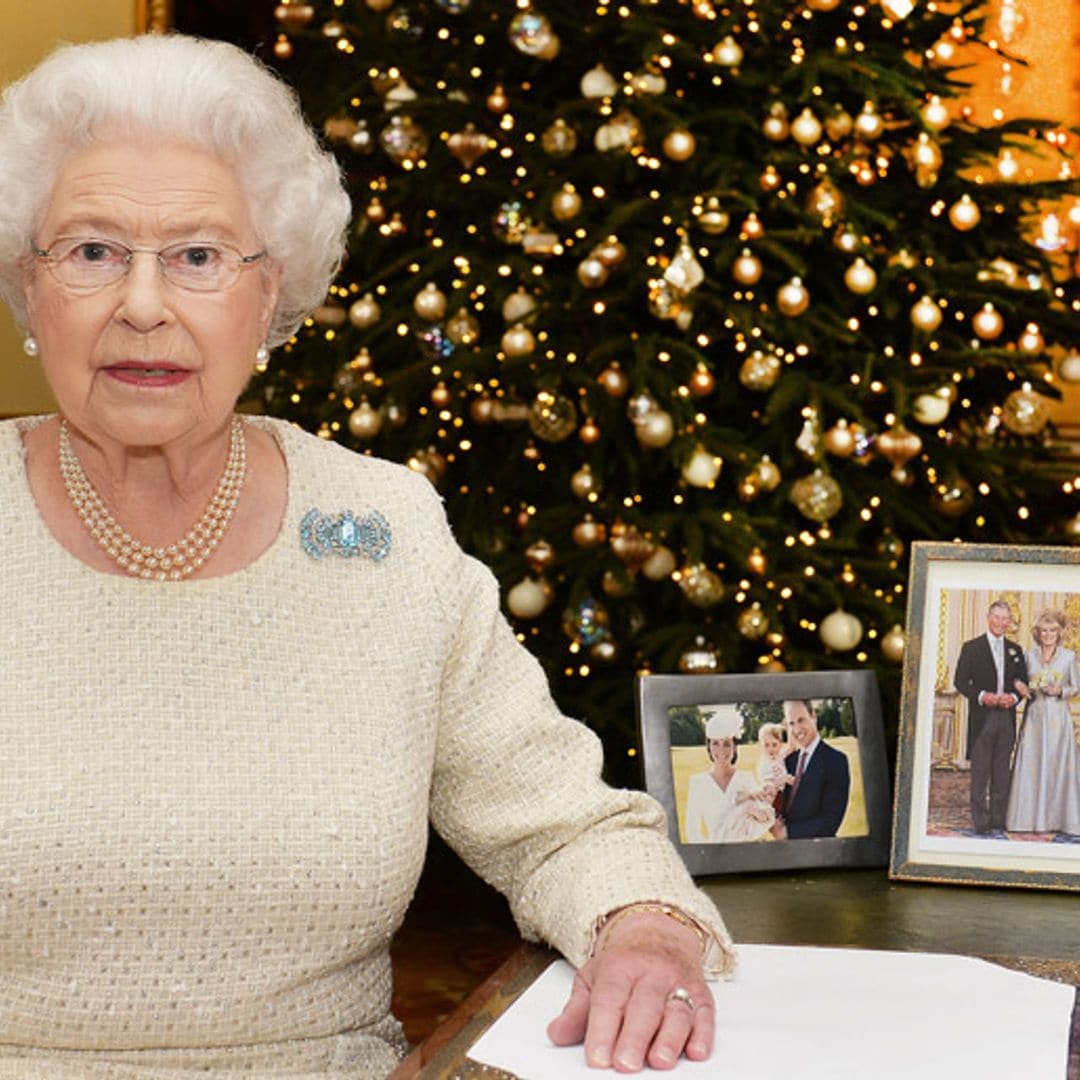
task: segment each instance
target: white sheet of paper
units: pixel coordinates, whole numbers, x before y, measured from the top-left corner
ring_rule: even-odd
[[[1065,1080],[1068,1040],[1075,988],[1015,972],[985,961],[957,956],[848,949],[742,945],[737,976],[730,982],[711,984],[718,1015],[716,1046],[709,1062],[680,1061],[673,1074],[739,1080],[909,1080],[955,1080],[959,1077],[1000,1080]],[[582,1047],[557,1048],[545,1037],[546,1024],[560,1012],[570,990],[574,969],[563,960],[553,963],[471,1048],[469,1058],[513,1073],[522,1080],[594,1080],[605,1074],[586,1067]]]

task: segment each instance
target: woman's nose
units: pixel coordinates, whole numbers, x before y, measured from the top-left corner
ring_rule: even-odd
[[[121,297],[116,316],[135,329],[144,332],[154,329],[169,319],[169,309],[166,293],[167,287],[157,256],[152,252],[132,252],[125,276],[120,283]]]

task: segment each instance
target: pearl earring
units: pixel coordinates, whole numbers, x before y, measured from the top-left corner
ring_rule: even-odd
[[[31,334],[27,334],[24,339],[22,345],[23,350],[26,356],[33,358],[38,356],[40,351],[39,345],[35,337]]]
[[[260,374],[266,371],[270,357],[270,351],[267,345],[263,344],[256,350],[255,359],[255,371]]]

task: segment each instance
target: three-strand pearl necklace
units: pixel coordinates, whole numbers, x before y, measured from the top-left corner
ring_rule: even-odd
[[[233,417],[228,460],[215,491],[202,515],[183,538],[166,547],[155,547],[136,540],[116,521],[87,477],[71,444],[66,421],[61,420],[59,435],[59,464],[65,487],[74,509],[92,536],[108,557],[126,573],[136,577],[161,580],[182,580],[204,566],[225,535],[237,505],[246,474],[246,447],[242,423],[238,417]]]

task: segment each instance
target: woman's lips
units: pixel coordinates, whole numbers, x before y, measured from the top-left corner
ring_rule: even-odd
[[[129,361],[107,366],[103,369],[104,373],[120,382],[141,387],[168,387],[178,385],[191,376],[191,371],[173,364],[136,361]]]

